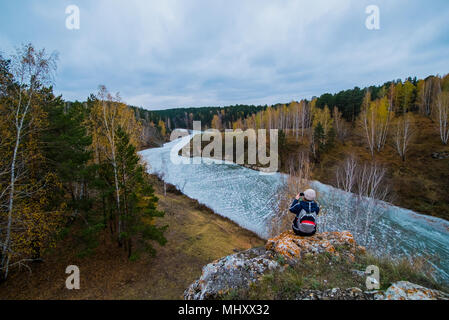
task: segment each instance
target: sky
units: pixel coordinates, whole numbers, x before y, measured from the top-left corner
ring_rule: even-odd
[[[54,90],[66,100],[84,100],[92,93],[96,93],[100,84],[105,85],[112,93],[119,92],[124,102],[152,110],[182,107],[221,106],[240,104],[253,104],[258,105],[282,103],[358,87],[381,84],[390,80],[449,73],[449,0],[420,1],[416,0],[269,0],[161,0],[157,1],[141,0],[100,0],[90,1],[72,0],[0,1],[0,52],[7,57],[20,45],[31,42],[35,47],[58,52],[59,58]],[[79,7],[79,29],[67,29],[66,24],[66,8],[69,4]],[[366,27],[367,14],[366,7],[375,4],[379,9],[379,29],[371,30]]]

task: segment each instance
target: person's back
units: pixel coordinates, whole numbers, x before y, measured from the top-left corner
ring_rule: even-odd
[[[315,190],[309,189],[303,193],[297,195],[289,209],[291,212],[295,214],[295,218],[293,222],[292,228],[295,234],[303,236],[310,236],[316,233],[316,223],[318,214],[320,209],[318,205],[315,201],[316,195]],[[305,199],[301,199],[302,196]]]

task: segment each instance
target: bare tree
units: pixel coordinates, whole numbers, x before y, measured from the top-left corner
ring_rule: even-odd
[[[356,183],[357,177],[357,171],[358,167],[357,158],[353,154],[346,158],[342,165],[338,166],[336,170],[337,187],[347,192],[352,192]]]
[[[348,125],[342,116],[342,113],[340,112],[336,106],[335,106],[333,110],[333,114],[334,126],[337,137],[343,144],[348,135],[349,131]]]
[[[335,225],[339,225],[350,230],[358,238],[359,242],[366,245],[370,244],[369,239],[372,223],[380,218],[385,211],[383,201],[387,200],[390,193],[385,180],[386,174],[386,169],[376,163],[360,164],[354,156],[349,156],[336,170],[336,174],[338,187],[345,191],[343,194],[337,196],[333,194],[329,195],[325,195],[326,199],[328,216],[326,220],[333,221]]]
[[[445,145],[447,145],[449,138],[449,92],[441,91],[441,87],[439,85],[438,93],[435,104],[435,110],[434,110],[436,121],[438,125],[439,132],[441,141]]]
[[[419,80],[417,87],[417,100],[420,113],[426,116],[431,116],[432,112],[432,100],[434,99],[435,91],[439,90],[437,84],[440,80],[439,77],[433,77],[433,76],[423,80]]]
[[[374,157],[374,150],[381,151],[385,146],[392,116],[393,116],[392,107],[387,97],[382,98],[371,102],[371,96],[369,92],[367,92],[362,103],[362,110],[359,118],[359,122],[364,132],[371,155]]]
[[[269,223],[270,236],[274,236],[290,228],[293,219],[293,215],[289,211],[292,199],[302,190],[309,186],[310,182],[310,177],[312,169],[309,159],[309,154],[302,152],[298,155],[297,162],[291,161],[289,165],[289,171],[291,173],[287,176],[285,184],[277,191],[273,205],[273,211],[274,213]]]
[[[406,161],[406,154],[413,137],[412,118],[411,113],[405,113],[402,117],[398,118],[395,123],[395,128],[393,138],[393,143],[396,150],[400,157],[401,157],[402,161]]]
[[[360,114],[360,122],[366,138],[371,155],[374,157],[375,139],[375,122],[374,109],[370,108],[371,96],[370,92],[367,92],[363,100],[361,113]]]
[[[385,182],[386,169],[376,163],[363,165],[358,175],[357,188],[357,193],[356,218],[355,222],[356,228],[362,227],[365,245],[369,243],[368,238],[371,225],[376,220],[384,213],[383,207],[381,201],[385,201],[389,193],[389,189]]]

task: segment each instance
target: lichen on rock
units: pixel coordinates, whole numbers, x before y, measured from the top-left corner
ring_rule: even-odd
[[[309,237],[296,236],[292,231],[287,231],[267,241],[265,247],[251,249],[228,256],[215,261],[203,267],[202,274],[184,293],[184,299],[189,300],[220,299],[232,290],[248,289],[251,283],[259,280],[264,274],[276,270],[283,271],[287,266],[285,262],[292,264],[300,263],[303,258],[325,253],[354,261],[357,254],[365,254],[365,248],[357,245],[351,233],[347,231],[339,232],[325,232]],[[421,300],[448,299],[449,295],[440,291],[426,288],[406,281],[399,281],[391,285],[385,292],[379,290],[368,292],[358,288],[337,288],[322,290],[314,290],[305,288],[297,292],[296,299],[305,300]]]
[[[357,245],[351,233],[347,231],[339,232],[325,232],[309,237],[303,237],[295,235],[292,231],[286,231],[274,238],[268,240],[266,244],[266,249],[273,251],[289,259],[297,260],[308,254],[319,254],[325,252],[334,255],[339,256],[338,248],[343,247],[348,248],[344,252],[345,255],[352,260],[354,260],[354,255],[359,251],[365,251],[363,247]]]
[[[283,233],[276,237],[268,240],[265,248],[255,248],[228,256],[215,261],[203,267],[202,274],[200,278],[190,285],[190,286],[184,293],[184,298],[188,300],[207,299],[215,299],[219,297],[233,289],[238,289],[247,288],[251,282],[255,282],[264,274],[270,271],[285,267],[276,260],[279,255],[283,256],[287,259],[299,260],[303,254],[318,254],[324,252],[328,252],[335,255],[339,255],[337,248],[343,246],[350,248],[343,253],[353,260],[357,247],[352,235],[348,232],[327,232],[315,235],[311,237],[302,237],[294,235],[291,231]]]
[[[395,283],[394,283],[383,293],[376,296],[376,300],[449,300],[449,294],[436,290],[427,288],[407,281],[400,281]]]
[[[273,259],[272,252],[267,251],[263,248],[254,248],[219,259],[203,267],[202,273],[201,277],[192,284],[184,293],[184,299],[190,300],[216,299],[226,293],[231,289],[243,288],[247,288],[251,282],[255,281],[268,271],[274,270],[281,267],[279,263]]]

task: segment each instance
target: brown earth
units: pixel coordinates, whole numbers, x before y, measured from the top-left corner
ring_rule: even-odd
[[[83,258],[78,257],[79,248],[74,246],[70,234],[52,250],[43,255],[44,262],[31,264],[31,272],[25,268],[13,272],[5,283],[0,284],[0,299],[181,299],[184,290],[201,275],[202,267],[214,260],[233,253],[237,250],[243,250],[253,247],[262,246],[265,242],[256,235],[240,227],[233,222],[214,213],[208,208],[181,194],[171,187],[168,188],[169,192],[164,196],[163,183],[155,177],[151,177],[154,182],[155,192],[159,199],[158,208],[167,214],[157,223],[170,225],[166,233],[167,243],[164,247],[156,246],[157,254],[154,258],[144,255],[136,261],[128,260],[123,250],[117,247],[116,242],[112,241],[106,233],[101,235],[99,244],[94,253]],[[65,270],[68,265],[78,265],[81,281],[79,290],[69,290],[65,288],[66,277]]]

